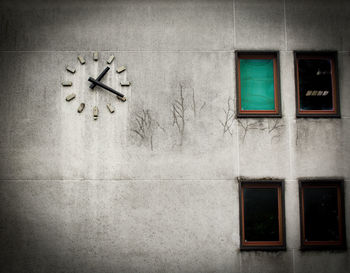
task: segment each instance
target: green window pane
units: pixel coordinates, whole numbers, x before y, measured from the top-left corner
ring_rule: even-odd
[[[240,70],[241,92],[241,110],[275,110],[274,80],[274,76],[273,59],[240,59]]]

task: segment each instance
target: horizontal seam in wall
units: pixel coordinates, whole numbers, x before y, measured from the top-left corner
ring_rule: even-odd
[[[70,53],[81,52],[92,52],[96,51],[101,52],[108,52],[131,53],[146,52],[153,53],[178,53],[176,52],[190,53],[234,53],[237,51],[245,50],[246,51],[266,51],[291,52],[295,52],[293,51],[295,50],[288,50],[268,48],[262,49],[251,49],[247,48],[247,49],[225,50],[0,50],[1,53],[37,53],[41,53],[64,52]],[[336,51],[339,53],[350,53],[350,51]],[[323,51],[326,49],[320,49],[316,51]],[[298,49],[294,51],[299,51]],[[307,51],[309,50],[304,50]]]
[[[153,182],[162,181],[177,181],[175,182],[184,181],[193,181],[197,182],[204,181],[222,181],[237,182],[237,178],[231,179],[173,179],[169,178],[171,179],[0,179],[0,184],[1,182],[12,181],[16,181],[20,182],[24,181],[33,182],[54,181],[60,182],[65,181],[69,182],[69,181],[73,182],[86,181],[105,181],[109,182],[138,181],[155,181]],[[296,182],[299,180],[297,179],[287,179],[279,178],[286,182]],[[344,182],[349,183],[350,181],[350,180],[346,179],[345,178]],[[254,179],[259,179],[259,177],[255,177],[257,178],[251,178]],[[323,176],[319,178],[326,177],[328,176]]]
[[[141,52],[160,53],[167,53],[186,52],[190,53],[197,52],[199,53],[204,52],[202,53],[211,52],[226,52],[224,53],[236,52],[232,50],[0,50],[0,52],[22,52],[27,53],[25,52],[32,53],[37,53],[35,52],[41,53],[62,52],[72,53],[81,52],[95,52],[93,51],[102,52],[106,52],[135,53]]]
[[[162,179],[90,179],[86,178],[82,179],[17,179],[13,178],[11,179],[0,179],[0,182],[5,181],[232,181],[236,182],[236,178],[230,179],[178,179],[174,178]]]

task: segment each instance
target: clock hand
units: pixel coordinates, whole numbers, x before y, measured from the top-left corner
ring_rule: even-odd
[[[97,78],[96,80],[99,81],[103,78],[105,74],[109,71],[110,67],[107,66],[101,73]],[[97,84],[93,83],[89,86],[91,89],[95,89],[94,88],[96,85]]]
[[[104,84],[99,81],[96,80],[91,77],[90,76],[88,80],[96,85],[97,85],[113,93],[119,97],[123,99],[124,98],[124,94],[121,93]]]

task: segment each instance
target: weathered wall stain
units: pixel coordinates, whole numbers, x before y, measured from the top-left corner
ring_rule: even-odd
[[[235,116],[234,106],[234,102],[232,98],[230,96],[227,100],[226,110],[224,107],[223,109],[225,116],[223,121],[219,120],[219,122],[223,128],[223,134],[224,136],[227,132],[228,133],[232,136],[233,132],[231,128],[234,122]]]
[[[282,128],[285,127],[284,123],[279,119],[274,119],[270,120],[270,118],[266,123],[262,120],[254,121],[247,120],[237,119],[238,125],[243,129],[243,133],[241,135],[241,139],[242,143],[244,143],[248,132],[252,130],[256,130],[265,131],[271,136],[271,143],[275,142],[279,142],[282,132]]]
[[[172,110],[171,108],[172,113],[173,121],[173,126],[177,127],[180,139],[180,141],[179,145],[181,146],[183,143],[184,134],[186,121],[185,118],[185,109],[186,111],[185,104],[185,100],[183,94],[183,87],[180,83],[179,98],[174,100],[172,104]]]
[[[187,126],[186,124],[190,122],[196,121],[196,120],[204,110],[206,106],[206,102],[199,101],[196,97],[195,89],[190,86],[185,86],[185,82],[181,81],[178,85],[178,96],[172,100],[171,108],[172,126],[175,126],[177,130],[179,139],[178,144],[180,146],[182,146],[184,141],[185,133]]]
[[[137,135],[140,139],[142,143],[149,145],[150,149],[153,150],[153,138],[155,130],[159,129],[165,132],[165,130],[159,123],[156,119],[152,117],[151,111],[148,109],[143,109],[134,113],[134,118],[133,125],[131,129],[131,131]]]

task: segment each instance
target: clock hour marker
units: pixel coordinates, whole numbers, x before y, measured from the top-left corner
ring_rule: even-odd
[[[66,68],[67,72],[68,70],[69,72],[74,74],[76,71],[76,69],[70,66],[67,66]]]
[[[114,113],[115,109],[111,104],[108,104],[106,105],[108,109],[110,112],[110,113]]]
[[[123,97],[117,96],[117,100],[118,99],[124,102],[126,101],[126,97],[124,95]]]
[[[63,83],[62,81],[62,86],[72,86],[73,83],[70,81],[64,81]]]
[[[66,101],[70,101],[74,99],[76,95],[73,93],[71,94],[66,97]]]
[[[116,72],[119,73],[120,73],[126,70],[126,67],[125,66],[121,66],[117,68]]]
[[[80,113],[84,110],[85,106],[85,104],[83,103],[81,103],[77,111],[79,113]]]
[[[111,64],[113,61],[115,57],[113,56],[115,55],[111,55],[107,61],[108,64]]]
[[[93,59],[94,61],[98,61],[98,52],[94,52],[93,55]]]
[[[99,111],[97,106],[96,105],[93,109],[93,114],[94,120],[97,120],[99,112]]]
[[[78,56],[78,59],[79,61],[82,65],[85,64],[85,60],[82,56]]]
[[[122,86],[130,86],[131,83],[128,81],[121,81],[120,84]]]

